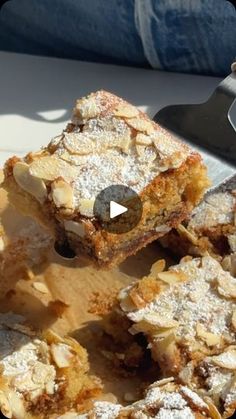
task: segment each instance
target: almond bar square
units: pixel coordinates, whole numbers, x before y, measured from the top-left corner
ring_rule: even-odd
[[[97,91],[77,101],[73,114],[72,120],[62,134],[55,138],[44,148],[38,152],[29,153],[25,158],[14,157],[8,160],[5,166],[5,177],[4,186],[9,193],[10,201],[19,209],[28,215],[35,217],[53,230],[57,241],[62,243],[67,242],[77,254],[84,254],[99,266],[107,266],[116,265],[152,241],[162,236],[185,219],[201,199],[205,190],[209,183],[201,156],[157,124],[149,119],[147,115],[117,96],[104,91]],[[93,208],[96,197],[105,188],[115,184],[119,184],[132,188],[138,195],[141,200],[143,209],[141,219],[136,227],[127,233],[115,234],[104,230],[99,220],[94,214]]]

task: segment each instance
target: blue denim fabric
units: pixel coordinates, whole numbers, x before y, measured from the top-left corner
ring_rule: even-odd
[[[230,70],[230,65],[236,55],[236,12],[232,4],[224,0],[10,0],[4,5],[0,14],[0,49],[35,54],[64,57],[84,60],[125,64],[139,66],[150,66],[154,68],[176,71],[222,75],[227,74]]]

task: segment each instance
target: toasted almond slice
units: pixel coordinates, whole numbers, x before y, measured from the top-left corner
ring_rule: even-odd
[[[73,200],[74,202],[73,190],[70,184],[66,182],[62,179],[58,179],[53,182],[51,186],[52,188],[52,197],[55,204],[58,208],[62,207],[69,208],[73,208]]]
[[[180,261],[180,263],[185,263],[190,261],[194,258],[193,257],[188,255],[183,257],[182,257]]]
[[[220,367],[231,370],[235,370],[236,368],[236,349],[232,348],[231,348],[226,351],[220,354],[221,355],[213,356],[211,358],[211,362]]]
[[[65,147],[69,152],[69,153],[77,155],[81,155],[81,156],[90,154],[94,152],[95,150],[95,142],[90,138],[89,134],[81,132],[77,133],[71,132],[73,133],[65,134],[63,141],[63,143]]]
[[[70,362],[73,357],[73,355],[69,346],[63,343],[56,343],[58,344],[52,343],[50,347],[51,353],[54,360],[54,361],[58,367],[59,368],[65,368],[70,366]]]
[[[211,398],[206,396],[205,398],[204,396],[204,400],[208,406],[209,411],[210,415],[211,418],[214,419],[222,419],[222,417],[215,405],[213,403]]]
[[[127,104],[122,104],[122,103],[118,105],[114,111],[114,115],[120,117],[131,118],[135,117],[139,115],[139,113],[138,109],[131,105]]]
[[[175,320],[167,317],[164,317],[159,314],[155,312],[151,312],[150,310],[150,312],[144,315],[143,318],[144,321],[154,326],[156,326],[162,328],[170,328],[177,327],[179,323]]]
[[[170,285],[180,282],[183,282],[187,280],[188,278],[188,277],[184,272],[170,271],[167,271],[163,272],[159,272],[158,274],[158,278],[162,280],[164,282]]]
[[[79,203],[79,210],[82,215],[89,217],[93,217],[94,215],[93,210],[95,199],[81,199]]]
[[[187,239],[192,243],[195,245],[197,245],[198,241],[197,237],[191,232],[185,228],[181,223],[177,228],[178,233],[183,236]]]
[[[147,146],[152,145],[153,142],[151,137],[147,135],[142,133],[138,133],[136,136],[135,141],[137,145],[142,145]]]
[[[36,177],[32,176],[30,172],[30,166],[27,164],[23,162],[18,162],[14,165],[13,170],[13,175],[15,180],[20,187],[24,190],[32,195],[41,203],[43,203],[47,197],[47,190],[44,182]]]
[[[79,236],[80,237],[84,237],[85,235],[85,228],[84,223],[80,222],[76,222],[72,220],[69,220],[64,222],[64,226],[66,231],[71,232]]]
[[[33,282],[32,286],[38,291],[43,294],[48,294],[50,293],[48,288],[44,283],[40,282],[36,282],[38,281],[34,282]]]
[[[35,276],[34,273],[30,267],[26,265],[24,265],[22,271],[23,269],[24,279],[29,280],[33,280]]]
[[[66,150],[62,153],[64,154],[60,154],[60,158],[71,164],[75,166],[80,166],[86,163],[87,161],[87,156],[85,155],[77,155],[71,154],[67,151]]]
[[[34,161],[30,166],[29,170],[31,175],[44,180],[52,181],[60,177],[69,182],[76,177],[76,172],[75,168],[61,159],[49,156],[46,156]]]
[[[13,390],[8,390],[8,391],[7,395],[10,406],[11,412],[12,412],[12,416],[7,416],[7,417],[11,418],[16,418],[23,419],[27,418],[27,413],[25,409],[23,401],[19,394],[17,394],[17,392]]]
[[[131,141],[130,133],[127,133],[127,135],[125,135],[121,138],[120,138],[118,143],[117,146],[126,154],[130,153],[129,152]]]
[[[160,273],[164,271],[166,264],[165,260],[163,259],[161,259],[159,260],[152,265],[150,273],[151,276],[155,276],[155,275]]]
[[[74,114],[78,117],[82,119],[83,121],[89,119],[97,117],[100,113],[100,111],[99,107],[96,102],[95,98],[94,98],[90,96],[89,98],[84,98],[77,100],[76,105],[74,109]]]
[[[164,378],[158,381],[157,381],[149,386],[148,388],[151,389],[151,388],[160,387],[165,385],[169,383],[174,381],[174,377],[167,377],[169,378]]]
[[[236,331],[236,310],[234,310],[231,321],[231,323],[233,327],[234,331]]]
[[[196,328],[197,336],[201,338],[207,345],[208,346],[215,346],[220,344],[221,342],[221,336],[206,331],[202,325],[203,324],[197,323]]]
[[[196,393],[194,392],[189,388],[185,386],[181,386],[180,388],[180,392],[184,397],[184,398],[188,400],[194,408],[198,408],[200,407],[201,409],[208,410],[208,406],[205,401],[203,401],[201,397]]]
[[[145,158],[146,154],[145,153],[145,146],[141,145],[137,145],[136,143],[136,150],[139,157],[144,158]]]
[[[234,278],[229,275],[228,277],[224,276],[217,278],[218,286],[218,290],[219,294],[227,298],[231,298],[235,299],[236,297],[236,278]]]
[[[141,118],[130,118],[126,120],[127,124],[133,128],[137,131],[143,132],[148,134],[152,134],[154,132],[154,128],[152,122],[148,120]]]
[[[8,418],[12,418],[12,410],[9,401],[6,396],[4,392],[2,391],[0,391],[0,410],[5,417]]]

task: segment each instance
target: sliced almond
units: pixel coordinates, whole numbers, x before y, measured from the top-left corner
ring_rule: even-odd
[[[135,141],[137,145],[142,145],[147,146],[152,145],[153,142],[152,141],[151,137],[142,133],[138,133],[136,136]]]
[[[122,104],[122,103],[118,105],[114,111],[114,115],[120,117],[132,118],[138,116],[139,114],[139,113],[138,109],[131,105],[127,104]]]
[[[160,380],[159,380],[152,384],[148,387],[149,389],[157,387],[160,387],[165,385],[169,383],[174,381],[174,377],[167,377],[169,378],[164,378]]]
[[[231,370],[235,370],[236,368],[236,349],[232,348],[230,348],[230,349],[224,352],[217,356],[212,356],[211,358],[211,362],[220,367]]]
[[[48,288],[44,283],[40,282],[33,282],[32,286],[34,286],[32,287],[41,293],[44,294],[48,294],[50,293]]]
[[[18,162],[14,165],[13,170],[13,175],[15,180],[20,187],[24,190],[29,193],[33,196],[41,203],[43,203],[47,197],[47,190],[45,184],[42,180],[35,177],[30,172],[30,166],[23,162]]]
[[[180,388],[180,392],[184,397],[186,399],[191,403],[191,407],[205,409],[203,410],[208,410],[208,406],[198,394],[194,392],[189,388],[185,386],[181,386]]]
[[[19,419],[23,419],[27,418],[27,414],[26,410],[24,406],[23,400],[17,392],[13,390],[9,390],[7,395],[10,406],[12,412],[12,416],[8,416],[11,417]]]
[[[188,230],[181,224],[177,227],[177,229],[178,233],[182,236],[183,236],[191,242],[192,244],[197,245],[198,241],[198,239],[193,233]]]
[[[73,355],[69,346],[63,343],[56,343],[58,344],[52,343],[50,347],[51,353],[54,361],[58,367],[59,368],[66,368],[70,366],[70,362],[73,357]]]
[[[69,163],[75,166],[80,166],[86,164],[87,160],[87,156],[85,155],[75,155],[70,153],[66,150],[62,153],[64,154],[60,154],[60,159],[64,160]]]
[[[193,259],[193,257],[188,255],[183,257],[182,257],[180,261],[180,263],[184,263],[189,262]]]
[[[80,214],[81,214],[88,217],[93,217],[94,215],[93,210],[95,199],[81,199],[79,203],[79,208]]]
[[[159,272],[158,274],[158,278],[162,280],[164,282],[170,285],[180,282],[184,282],[184,281],[188,280],[188,276],[183,272],[170,271],[167,271],[163,272]]]
[[[223,276],[219,278],[217,278],[218,286],[218,290],[219,294],[227,298],[231,298],[235,299],[236,297],[236,278],[234,278],[229,275],[230,276]]]
[[[66,231],[71,232],[79,236],[80,237],[84,237],[85,235],[85,228],[84,223],[80,222],[76,222],[72,220],[69,220],[64,222],[64,226]]]
[[[155,275],[160,273],[164,271],[166,264],[165,260],[163,259],[161,259],[159,260],[152,265],[150,273],[152,276],[156,276]]]
[[[84,155],[92,154],[95,150],[96,143],[93,141],[89,134],[81,132],[76,133],[72,132],[73,133],[65,134],[63,141],[63,143],[66,149],[72,154],[79,155],[83,156]]]
[[[0,410],[5,417],[8,418],[12,418],[12,410],[9,401],[6,396],[4,392],[2,391],[0,391]]]
[[[75,168],[61,159],[49,156],[46,156],[34,161],[30,166],[29,170],[31,175],[44,180],[52,181],[60,177],[69,182],[75,178],[77,173]]]
[[[234,331],[236,331],[236,310],[234,310],[231,321],[231,323],[233,327]]]
[[[81,118],[82,121],[93,118],[97,117],[100,113],[100,110],[98,105],[96,102],[95,98],[90,96],[90,97],[77,100],[76,105],[74,109],[74,113],[77,117]]]
[[[145,153],[145,146],[141,145],[137,145],[136,143],[136,150],[139,157],[144,158],[145,158],[146,154]]]
[[[206,331],[202,324],[198,323],[196,327],[197,336],[201,338],[207,345],[208,346],[215,346],[220,344],[221,342],[221,336]]]
[[[126,120],[127,124],[133,128],[137,131],[143,132],[148,134],[152,134],[154,132],[154,128],[152,122],[148,120],[141,118],[130,118]]]
[[[70,184],[61,179],[58,179],[53,182],[51,186],[52,190],[52,197],[55,204],[58,208],[62,207],[69,208],[73,208],[74,204],[73,202],[74,200],[73,190]]]
[[[210,415],[211,418],[214,419],[222,419],[222,417],[217,408],[213,403],[212,399],[211,398],[206,396],[205,398],[204,396],[204,400],[208,406],[209,411]]]
[[[128,154],[130,149],[131,139],[131,138],[128,132],[127,135],[121,136],[123,137],[119,140],[118,147],[126,154]]]
[[[150,310],[150,312],[144,315],[143,318],[144,321],[154,326],[156,326],[162,328],[168,328],[177,327],[179,323],[176,320],[169,318],[166,316],[165,317],[155,312],[151,312]]]

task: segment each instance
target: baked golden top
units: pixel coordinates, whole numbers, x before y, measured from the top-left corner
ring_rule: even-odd
[[[62,134],[52,140],[48,146],[36,153],[31,153],[22,160],[13,162],[13,174],[16,181],[21,187],[32,195],[41,203],[48,197],[47,185],[51,185],[51,197],[57,207],[64,207],[71,211],[78,210],[82,215],[91,216],[91,212],[95,198],[100,191],[113,184],[121,184],[132,188],[139,193],[161,172],[180,167],[190,154],[194,154],[188,146],[180,142],[164,129],[149,119],[147,115],[117,96],[104,91],[99,91],[77,101],[73,113],[72,122]]]

